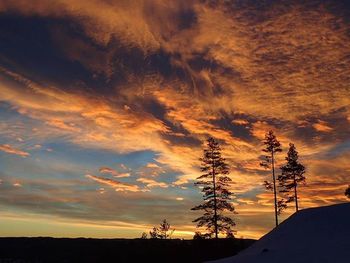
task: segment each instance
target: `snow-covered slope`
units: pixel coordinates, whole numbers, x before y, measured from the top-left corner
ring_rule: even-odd
[[[288,218],[275,229],[264,236],[250,247],[233,257],[223,259],[212,262],[219,263],[290,263],[350,263],[350,203],[341,204],[323,207],[313,208],[302,210]]]

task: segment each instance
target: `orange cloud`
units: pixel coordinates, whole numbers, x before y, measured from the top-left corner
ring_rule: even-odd
[[[107,178],[100,177],[88,174],[87,173],[86,177],[102,184],[108,185],[114,188],[116,190],[114,191],[129,192],[139,192],[144,191],[146,190],[141,189],[136,185],[135,185],[124,183],[114,180]]]
[[[137,181],[142,183],[146,185],[146,186],[150,188],[155,187],[168,188],[168,185],[167,184],[162,182],[158,182],[152,179],[146,178],[141,178],[143,177],[139,178],[138,177]]]
[[[13,154],[18,155],[25,158],[26,156],[27,158],[30,154],[29,153],[15,148],[8,144],[2,144],[4,145],[0,145],[0,150],[10,154]]]
[[[155,163],[147,163],[146,167],[149,168],[161,168]]]
[[[250,123],[246,120],[240,119],[236,119],[232,120],[233,125],[234,124],[241,125],[246,125]]]
[[[324,132],[330,132],[334,129],[329,126],[328,125],[326,122],[319,120],[318,121],[318,122],[313,124],[313,126],[317,131]]]
[[[55,120],[50,120],[46,121],[46,124],[53,126],[60,129],[66,130],[72,132],[79,132],[80,130],[80,128],[75,127],[73,123],[69,124],[67,124],[63,121],[62,120],[54,119]]]
[[[111,168],[107,167],[100,167],[99,172],[103,174],[109,174],[113,175],[113,176],[118,178],[129,177],[130,175],[130,173],[120,173],[117,171]]]

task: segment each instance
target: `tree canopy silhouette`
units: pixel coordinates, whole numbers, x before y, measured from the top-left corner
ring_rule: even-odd
[[[275,219],[275,223],[277,227],[278,225],[278,206],[277,199],[276,186],[275,165],[275,154],[282,151],[280,142],[277,139],[273,132],[274,131],[268,131],[270,132],[266,133],[265,138],[263,142],[265,146],[265,147],[262,151],[266,153],[265,157],[264,155],[264,159],[260,164],[261,166],[267,169],[271,169],[272,173],[272,182],[267,181],[264,181],[264,184],[267,190],[273,190],[274,198]]]
[[[160,224],[161,225],[157,228],[158,227],[153,227],[153,228],[150,232],[150,237],[153,239],[165,239],[170,238],[173,233],[176,230],[174,229],[170,229],[170,225],[165,218]]]
[[[349,199],[350,197],[350,184],[347,189],[345,190],[345,194]]]
[[[175,230],[176,229],[170,229],[170,225],[165,218],[160,224],[159,231],[159,236],[161,239],[165,239],[170,238],[172,234]],[[170,232],[170,233],[167,232],[171,231]]]
[[[232,218],[223,215],[223,211],[236,212],[231,202],[234,194],[228,189],[231,182],[233,181],[228,177],[229,171],[229,167],[224,158],[221,157],[221,149],[218,142],[213,138],[208,138],[206,147],[203,152],[203,157],[200,158],[201,164],[200,170],[204,173],[196,179],[195,185],[202,187],[203,196],[204,202],[201,204],[191,209],[192,210],[203,210],[204,214],[200,217],[194,220],[193,222],[197,223],[197,227],[201,227],[205,226],[208,233],[211,237],[213,233],[217,239],[218,238],[218,234],[232,232],[232,228],[236,225]]]
[[[278,177],[280,192],[283,193],[284,197],[280,202],[279,211],[280,213],[283,209],[287,208],[287,204],[294,201],[295,205],[296,213],[299,209],[298,204],[298,199],[297,188],[300,183],[305,183],[305,168],[298,160],[298,153],[294,144],[290,142],[289,146],[289,150],[285,159],[286,160],[286,164],[280,167],[282,173]]]

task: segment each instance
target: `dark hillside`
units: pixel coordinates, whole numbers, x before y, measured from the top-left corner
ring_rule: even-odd
[[[75,239],[63,238],[39,238],[0,238],[0,263],[25,262],[108,262],[200,262],[207,260],[216,259],[234,255],[243,249],[251,245],[255,240],[243,239],[198,240],[181,240],[177,239],[169,240],[135,239],[91,239],[79,238]]]

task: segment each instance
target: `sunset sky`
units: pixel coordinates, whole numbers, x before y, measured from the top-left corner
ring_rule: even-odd
[[[219,140],[231,169],[232,190],[235,194],[237,237],[257,238],[274,228],[273,194],[264,190],[263,181],[270,179],[270,174],[259,166],[264,133],[273,129],[285,150],[277,156],[279,164],[283,162],[289,142],[295,143],[302,163],[306,166],[307,185],[300,188],[300,207],[305,208],[347,202],[344,192],[350,181],[350,8],[346,1],[200,0],[56,0],[0,0],[0,236],[137,237],[166,218],[176,230],[175,237],[192,238],[196,226],[192,221],[200,214],[189,209],[201,202],[201,192],[192,183],[200,175],[199,164],[204,140],[211,136]],[[294,209],[289,209],[281,218],[286,218]]]

